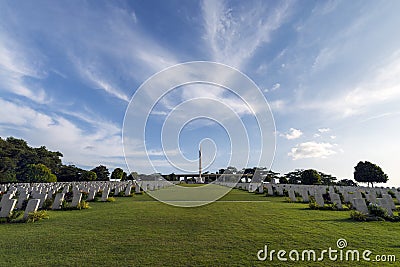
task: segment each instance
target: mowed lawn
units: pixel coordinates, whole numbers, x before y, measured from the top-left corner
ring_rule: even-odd
[[[349,219],[349,211],[329,211],[309,210],[307,204],[289,203],[282,197],[267,197],[234,189],[220,201],[209,205],[193,208],[182,208],[170,206],[153,200],[146,195],[116,198],[116,202],[100,203],[90,203],[91,209],[76,211],[49,211],[50,219],[28,224],[0,224],[0,266],[283,266],[398,266],[400,258],[400,223],[384,222],[354,222]],[[337,249],[336,242],[340,237],[347,240],[348,246],[344,249],[372,250],[371,260],[377,254],[395,254],[398,263],[329,261],[327,254],[323,262],[279,262],[275,256],[273,261],[258,261],[257,252],[267,244],[269,250],[308,250],[312,249],[318,252],[324,249]]]

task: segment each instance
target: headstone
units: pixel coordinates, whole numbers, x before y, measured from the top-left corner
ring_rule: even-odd
[[[301,196],[303,200],[303,202],[309,202],[308,189],[306,188],[302,188],[304,189],[300,190]]]
[[[109,196],[110,189],[111,188],[107,187],[103,189],[101,200],[102,201],[104,202],[107,201],[107,200]]]
[[[264,186],[262,183],[258,186],[257,191],[259,194],[263,194],[264,192]]]
[[[38,199],[30,199],[27,204],[24,214],[23,218],[26,219],[28,217],[29,213],[34,212],[36,212],[39,206],[40,200]]]
[[[400,203],[400,193],[397,191],[395,191],[395,196],[398,202],[399,205]]]
[[[52,210],[60,210],[62,205],[62,203],[64,200],[65,194],[63,193],[57,193],[54,200],[52,207]]]
[[[0,204],[0,210],[3,206],[3,203],[7,202],[8,200],[12,199],[12,195],[7,193],[8,194],[4,194],[1,199]]]
[[[88,196],[86,200],[87,201],[93,201],[96,195],[97,191],[95,188],[91,188],[89,191]]]
[[[267,190],[267,194],[271,196],[275,195],[274,194],[272,186],[270,183],[268,183],[266,184]]]
[[[375,204],[377,203],[376,194],[375,192],[369,192],[365,194],[366,198],[366,200],[370,202],[371,203]]]
[[[329,193],[330,198],[332,203],[336,203],[336,205],[338,209],[342,209],[343,208],[342,205],[341,200],[339,194],[335,193]]]
[[[322,194],[320,194],[316,193],[314,196],[316,203],[319,207],[324,207],[324,200]]]
[[[82,195],[83,194],[79,191],[74,191],[73,193],[72,204],[71,202],[71,207],[75,207],[74,208],[78,206],[81,201]]]
[[[25,191],[21,191],[20,196],[19,194],[17,205],[16,204],[17,209],[21,210],[24,202],[24,201],[29,199],[30,194]]]
[[[353,205],[356,210],[362,212],[360,213],[368,214],[368,209],[366,205],[365,200],[362,198],[354,198],[352,201]]]
[[[47,193],[40,193],[36,194],[35,198],[39,199],[39,201],[40,199],[39,208],[40,210],[43,206],[44,202],[47,198]]]
[[[278,186],[275,188],[278,196],[283,196],[284,195],[283,192],[283,188],[279,186]]]
[[[393,212],[389,201],[387,200],[389,199],[383,198],[377,198],[377,202],[378,206],[379,206],[387,210],[389,216],[393,216]]]
[[[12,212],[13,211],[15,206],[17,202],[17,200],[15,199],[5,199],[4,202],[2,198],[2,206],[0,212],[0,217],[3,218],[9,217]]]
[[[360,191],[356,191],[354,192],[353,192],[352,196],[353,200],[355,198],[362,198],[362,195]]]
[[[129,182],[125,190],[125,196],[130,196],[131,194],[132,184],[130,183]]]
[[[141,192],[141,191],[140,187],[138,183],[136,183],[135,186],[135,192],[136,194],[140,194]]]
[[[120,186],[116,186],[114,192],[114,196],[118,196],[121,190]]]
[[[296,199],[295,193],[293,189],[289,189],[288,192],[289,197],[292,202],[297,202],[297,197]]]
[[[393,198],[392,199],[391,195],[387,194],[382,194],[382,198],[385,198],[387,200],[388,204],[392,210],[396,209],[396,207],[394,203]]]

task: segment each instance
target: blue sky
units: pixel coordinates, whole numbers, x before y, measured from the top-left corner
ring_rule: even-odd
[[[250,77],[261,89],[272,110],[276,126],[276,153],[272,169],[282,173],[298,168],[314,168],[341,178],[352,178],[354,167],[359,160],[368,160],[377,164],[389,175],[389,185],[400,185],[400,172],[398,168],[400,115],[400,37],[398,33],[400,1],[113,1],[0,1],[0,137],[14,136],[25,139],[32,146],[44,146],[64,153],[63,163],[89,168],[105,163],[110,169],[121,167],[126,169],[121,138],[124,115],[130,99],[141,84],[154,74],[176,64],[191,61],[214,61],[232,66]],[[218,123],[203,121],[191,129],[190,124],[182,131],[180,145],[184,155],[191,160],[196,160],[198,141],[204,138],[213,138],[218,147],[217,160],[209,167],[210,172],[225,167],[229,145],[226,141],[226,133]],[[157,145],[148,148],[162,172],[168,173],[176,170],[169,166]],[[217,90],[194,87],[191,91],[193,97],[208,93],[217,97],[226,96]],[[149,130],[159,130],[163,116],[149,121]],[[227,98],[243,119],[246,114],[231,96]],[[143,173],[150,169],[139,161],[135,165],[135,170]],[[204,153],[213,150],[213,142],[205,142]],[[220,112],[219,105],[209,105],[206,110]],[[185,91],[178,90],[174,93],[184,95]],[[180,151],[171,149],[172,154]]]

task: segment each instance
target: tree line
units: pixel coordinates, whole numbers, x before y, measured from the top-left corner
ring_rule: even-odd
[[[25,140],[9,137],[4,140],[0,136],[0,183],[25,182],[49,182],[96,181],[107,181],[111,179],[126,180],[133,180],[138,177],[138,173],[133,172],[128,175],[120,168],[114,169],[110,177],[110,172],[106,166],[100,165],[90,170],[85,170],[74,165],[63,165],[61,159],[64,155],[56,150],[56,152],[50,151],[44,146],[37,148],[30,147]],[[379,183],[384,183],[388,181],[388,177],[379,166],[367,161],[360,161],[354,168],[354,181],[350,179],[344,179],[337,181],[337,177],[312,169],[297,169],[291,172],[281,175],[266,168],[245,168],[239,171],[234,167],[228,167],[225,169],[221,169],[216,173],[240,173],[244,174],[243,178],[247,183],[251,179],[248,175],[253,175],[257,169],[258,174],[264,176],[264,181],[269,182],[276,180],[284,184],[305,184],[310,185],[314,184],[329,185],[356,186],[358,182],[370,184]],[[177,177],[172,173],[164,178],[173,181]]]
[[[30,147],[25,140],[9,137],[4,140],[0,136],[0,183],[7,183],[20,182],[24,183],[43,182],[49,182],[96,181],[107,181],[111,179],[119,179],[121,180],[134,179],[133,175],[128,175],[120,168],[116,168],[111,174],[106,166],[100,165],[90,170],[85,170],[74,165],[63,165],[61,159],[64,155],[59,152],[54,152],[49,150],[44,146],[37,148]]]

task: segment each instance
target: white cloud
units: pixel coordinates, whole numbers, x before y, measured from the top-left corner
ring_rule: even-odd
[[[303,135],[302,131],[294,128],[290,128],[289,132],[285,134],[282,134],[280,135],[289,140],[291,140],[296,139]]]
[[[325,133],[330,131],[330,128],[321,128],[317,130],[321,133]]]
[[[82,114],[79,118],[87,120],[87,126],[94,128],[89,131],[80,127],[70,120],[55,114],[46,114],[33,109],[20,103],[16,103],[4,100],[0,98],[0,126],[0,136],[8,136],[10,128],[14,136],[25,139],[33,146],[39,146],[44,145],[52,150],[58,150],[64,154],[63,162],[71,163],[83,166],[95,166],[105,161],[112,161],[116,165],[124,167],[124,161],[120,158],[122,154],[122,145],[120,131],[117,126],[99,119],[86,117]]]
[[[280,83],[276,83],[276,85],[275,83],[271,89],[271,91],[274,91],[280,88],[281,87]]]
[[[288,156],[291,156],[293,160],[295,160],[307,158],[325,158],[336,153],[337,152],[333,149],[335,145],[328,143],[322,143],[324,142],[319,143],[311,141],[311,142],[300,143],[290,150],[292,151],[288,153]]]

